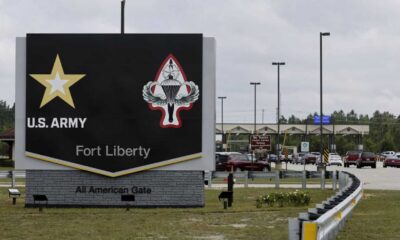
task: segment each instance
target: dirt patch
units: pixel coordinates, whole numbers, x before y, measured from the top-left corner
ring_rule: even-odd
[[[235,228],[243,228],[247,227],[247,224],[231,224],[230,226],[234,227]]]
[[[188,220],[192,222],[200,222],[203,220],[196,218],[189,218]]]
[[[194,239],[200,239],[215,240],[223,240],[225,239],[224,235],[211,235],[207,236],[195,236]]]
[[[364,193],[363,195],[363,199],[368,199],[372,197],[375,197],[377,195],[373,194]]]

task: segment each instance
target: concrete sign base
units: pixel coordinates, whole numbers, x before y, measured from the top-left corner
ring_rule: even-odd
[[[69,170],[26,170],[26,207],[33,207],[43,205],[50,207],[126,207],[129,205],[131,207],[204,207],[204,180],[203,171],[161,171],[157,170],[151,171],[146,171],[116,178],[112,178],[83,171]],[[37,201],[37,196],[46,196],[47,201]]]

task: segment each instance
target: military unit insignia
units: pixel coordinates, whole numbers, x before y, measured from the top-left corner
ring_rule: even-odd
[[[148,102],[151,110],[159,110],[163,113],[160,122],[160,126],[163,128],[179,128],[183,125],[179,113],[182,110],[190,110],[194,102],[198,100],[199,96],[199,87],[192,81],[187,81],[186,75],[177,59],[171,54],[163,62],[154,80],[147,83],[143,88],[143,97],[146,102]]]

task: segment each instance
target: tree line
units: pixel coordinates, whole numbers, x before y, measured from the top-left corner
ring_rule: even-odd
[[[15,104],[13,104],[13,106],[8,105],[6,102],[7,101],[0,100],[0,132],[4,132],[4,131],[14,127],[15,115]]]
[[[2,133],[7,130],[15,127],[15,104],[11,105],[13,106],[8,105],[6,101],[0,100],[0,133]],[[0,142],[0,155],[4,155],[4,154],[8,153],[9,149],[7,144]]]

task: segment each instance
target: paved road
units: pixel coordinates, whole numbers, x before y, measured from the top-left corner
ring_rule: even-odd
[[[366,167],[359,169],[352,165],[351,167],[347,168],[336,166],[328,166],[327,169],[329,171],[336,170],[340,170],[349,172],[355,174],[360,180],[364,182],[364,188],[367,189],[397,190],[400,190],[400,168],[382,168],[382,162],[377,162],[377,168],[373,169],[369,167]],[[293,170],[300,171],[304,169],[304,165],[288,164],[288,169]],[[312,171],[316,171],[316,165],[306,165],[306,170]],[[284,168],[287,166],[283,163],[282,168]]]

